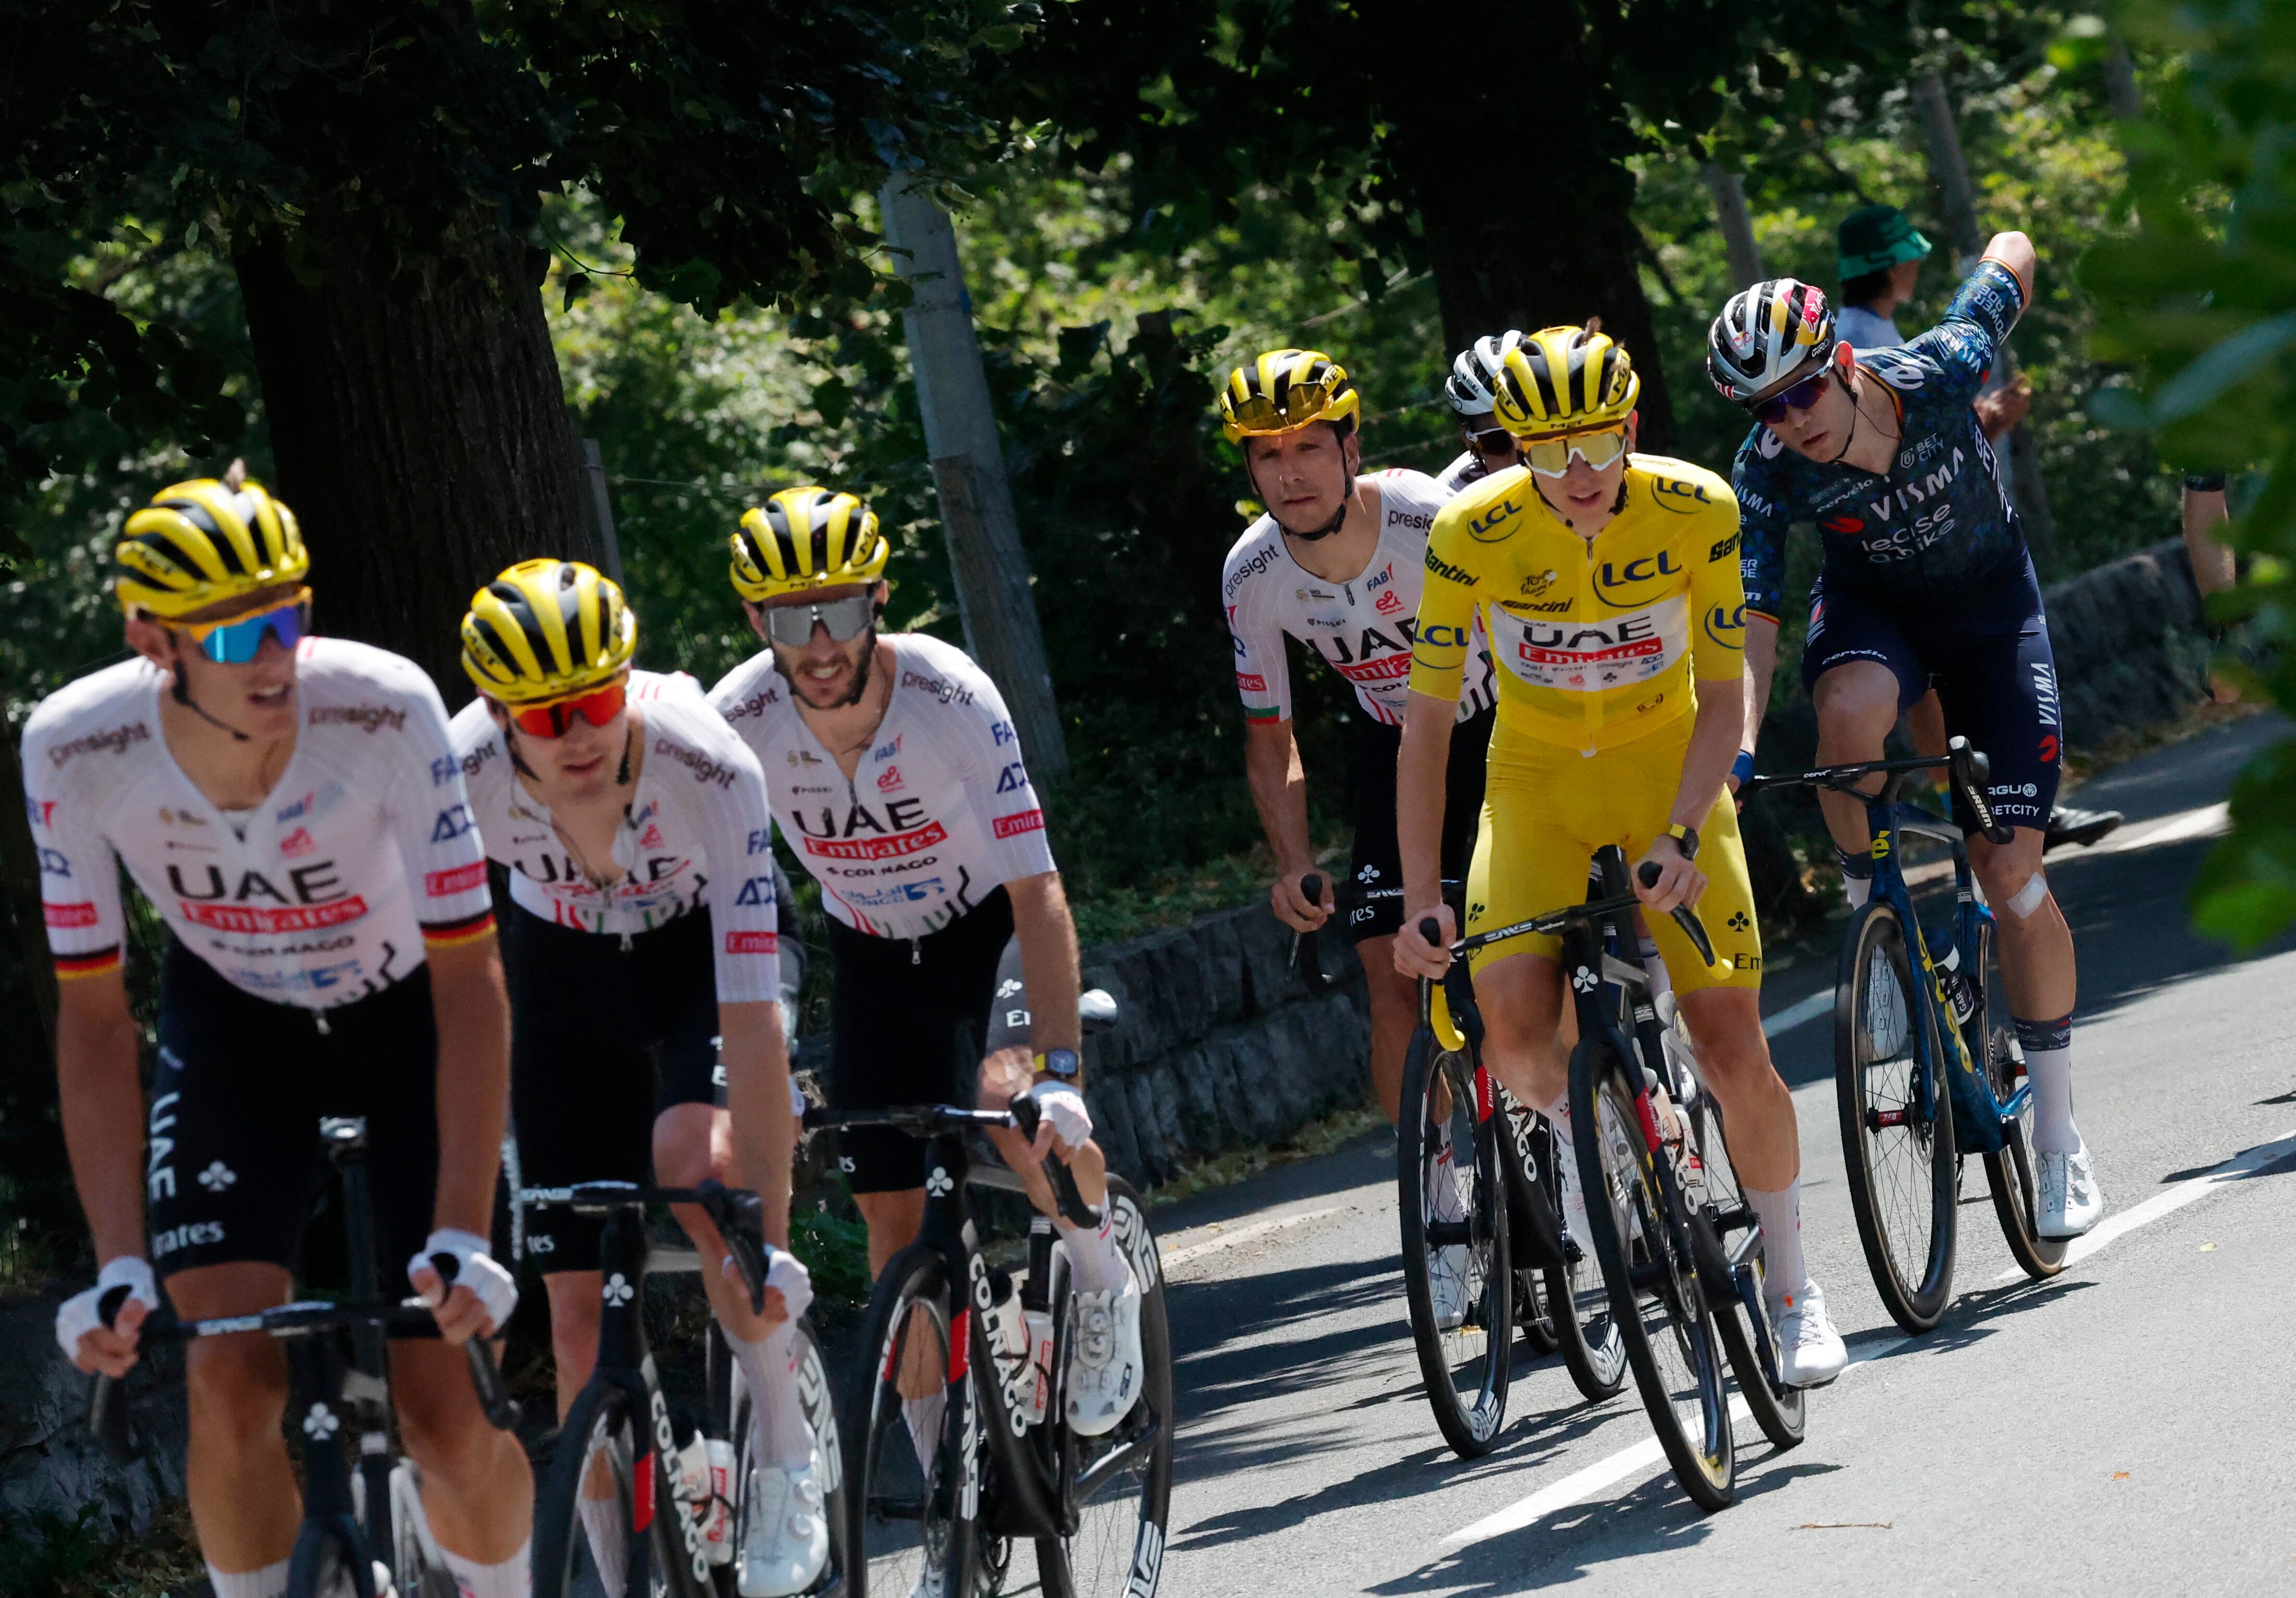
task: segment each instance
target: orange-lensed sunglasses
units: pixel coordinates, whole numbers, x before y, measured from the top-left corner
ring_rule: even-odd
[[[627,679],[618,680],[581,695],[538,706],[511,708],[511,719],[521,731],[539,739],[556,739],[565,734],[578,716],[594,727],[605,727],[625,709]]]

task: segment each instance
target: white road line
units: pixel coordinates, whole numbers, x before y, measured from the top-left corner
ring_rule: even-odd
[[[1342,1213],[1348,1206],[1332,1206],[1249,1225],[1226,1233],[1210,1241],[1160,1251],[1160,1263],[1167,1269],[1323,1218]]]
[[[1835,1002],[1835,988],[1828,987],[1765,1019],[1762,1026],[1766,1037],[1775,1037],[1832,1011]]]
[[[1519,1530],[1620,1481],[1643,1475],[1663,1463],[1662,1447],[1654,1437],[1623,1449],[1447,1536],[1439,1546],[1447,1551]],[[2067,1248],[2068,1266],[2124,1236],[2208,1195],[2215,1188],[2296,1154],[2296,1130],[2278,1138],[2251,1149],[2105,1221]],[[1915,1340],[1894,1332],[1864,1336],[1849,1343],[1849,1361],[1844,1375]],[[1731,1414],[1734,1424],[1751,1418],[1742,1398],[1733,1397]],[[2023,1275],[2022,1270],[2012,1269],[2001,1280]]]
[[[2257,1146],[2200,1175],[2186,1179],[2131,1209],[2109,1216],[2088,1233],[2068,1243],[2065,1264],[2071,1266],[2127,1233],[2205,1197],[2213,1187],[2238,1179],[2296,1153],[2296,1129],[2279,1138]],[[2006,1281],[2025,1274],[2021,1268],[2013,1267],[1996,1279]]]
[[[2230,830],[2227,801],[2174,813],[2166,817],[2115,832],[2094,845],[2062,851],[2063,855],[2074,856],[2117,854],[2221,834]]]

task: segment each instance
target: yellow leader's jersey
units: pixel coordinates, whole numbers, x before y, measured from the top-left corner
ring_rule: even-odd
[[[1495,475],[1445,503],[1431,532],[1409,686],[1448,703],[1457,699],[1473,611],[1480,608],[1496,663],[1499,721],[1542,741],[1592,751],[1638,740],[1694,709],[1693,678],[1736,681],[1742,675],[1744,602],[1738,556],[1739,508],[1728,483],[1712,471],[1665,456],[1629,455],[1621,509],[1589,544],[1546,505],[1529,471],[1520,466]]]

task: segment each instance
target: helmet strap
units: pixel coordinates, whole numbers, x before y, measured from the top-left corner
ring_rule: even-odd
[[[177,661],[171,670],[173,680],[173,696],[176,701],[212,725],[230,733],[234,740],[240,742],[251,742],[250,735],[211,714],[193,701],[190,695],[179,643]]]
[[[1853,366],[1851,377],[1844,382],[1844,387],[1852,401],[1853,411],[1851,424],[1846,434],[1842,447],[1827,464],[1837,463],[1842,461],[1854,443],[1862,411],[1862,405]]]

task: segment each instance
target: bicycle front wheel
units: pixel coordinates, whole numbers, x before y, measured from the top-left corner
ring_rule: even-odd
[[[1505,1419],[1513,1341],[1513,1286],[1496,1115],[1486,1113],[1467,1055],[1439,1050],[1430,1028],[1415,1031],[1406,1060],[1398,1128],[1398,1183],[1403,1270],[1409,1320],[1428,1397],[1446,1441],[1463,1457],[1478,1457],[1491,1449]]]
[[[799,1396],[816,1444],[816,1482],[823,1494],[823,1512],[830,1544],[829,1559],[807,1594],[829,1594],[842,1586],[848,1563],[847,1538],[849,1528],[842,1475],[844,1463],[832,1393],[811,1321],[802,1316],[798,1319],[793,1354]],[[708,1334],[709,1435],[730,1441],[737,1462],[729,1488],[734,1493],[733,1557],[727,1563],[712,1567],[717,1598],[738,1598],[740,1550],[748,1536],[753,1454],[752,1397],[738,1364],[732,1359],[721,1328],[713,1323]]]
[[[2068,1240],[2040,1238],[2036,1230],[2037,1188],[2030,1135],[2034,1111],[2030,1093],[2019,1113],[2001,1120],[2002,1147],[1981,1155],[1995,1211],[2013,1259],[2030,1278],[2042,1281],[2062,1272]],[[1989,919],[1980,922],[1975,967],[1983,996],[1967,1042],[1979,1053],[1996,1103],[2007,1104],[2019,1087],[2021,1072],[2009,1028],[1997,1023],[2009,1014],[1997,966],[1996,929]]]
[[[1076,1529],[1070,1537],[1036,1542],[1038,1570],[1046,1598],[1153,1598],[1160,1578],[1168,1516],[1176,1431],[1171,1340],[1156,1239],[1137,1193],[1112,1174],[1106,1180],[1113,1233],[1128,1258],[1142,1291],[1140,1327],[1144,1371],[1142,1396],[1123,1422],[1105,1437],[1087,1438],[1060,1429],[1062,1489],[1077,1512]]]
[[[864,1323],[863,1358],[846,1411],[844,1430],[848,1571],[855,1598],[972,1598],[978,1557],[980,1441],[968,1347],[960,1353],[955,1339],[969,1336],[971,1315],[952,1314],[947,1269],[938,1251],[914,1242],[891,1259],[878,1280]]]
[[[1760,1284],[1765,1256],[1757,1252],[1751,1264],[1753,1304],[1750,1306],[1740,1293],[1711,1217],[1713,1212],[1743,1209],[1744,1199],[1729,1157],[1718,1104],[1702,1086],[1686,1118],[1702,1173],[1708,1210],[1693,1220],[1693,1239],[1705,1269],[1718,1330],[1739,1389],[1759,1429],[1777,1450],[1790,1449],[1803,1441],[1806,1423],[1806,1392],[1800,1389],[1774,1385],[1758,1339],[1775,1353],[1775,1340],[1767,1324],[1752,1324],[1753,1315],[1767,1315]]]
[[[1540,1352],[1559,1351],[1576,1386],[1589,1401],[1601,1402],[1616,1394],[1626,1380],[1625,1353],[1588,1240],[1572,1240],[1579,1258],[1572,1263],[1564,1246],[1557,1196],[1564,1174],[1560,1160],[1576,1160],[1570,1151],[1560,1151],[1551,1125],[1500,1089],[1514,1146],[1514,1163],[1508,1175],[1514,1201],[1509,1213],[1510,1239],[1517,1263],[1519,1324],[1525,1320],[1524,1304],[1533,1305],[1541,1318],[1538,1335],[1525,1328],[1524,1340]]]
[[[708,1598],[709,1572],[692,1568],[663,1462],[652,1447],[650,1434],[634,1423],[627,1395],[619,1387],[593,1380],[577,1397],[558,1435],[556,1451],[537,1496],[531,1572],[533,1598],[587,1598],[595,1594],[644,1593],[653,1598]],[[583,1514],[584,1501],[610,1507]]]
[[[1582,1037],[1570,1065],[1571,1115],[1594,1248],[1638,1389],[1676,1477],[1693,1501],[1710,1512],[1726,1507],[1734,1497],[1734,1448],[1713,1314],[1703,1291],[1684,1214],[1659,1165],[1666,1151],[1650,1145],[1640,1105],[1622,1061],[1601,1037]]]
[[[364,1557],[355,1538],[348,1537],[344,1527],[308,1520],[300,1527],[291,1553],[286,1591],[289,1598],[375,1598],[374,1565]]]
[[[1854,916],[1845,936],[1835,1001],[1837,1100],[1853,1212],[1874,1282],[1889,1314],[1910,1334],[1935,1326],[1949,1297],[1956,1250],[1957,1176],[1951,1102],[1934,1005],[1917,994],[1907,930],[1892,904],[1873,899]]]

